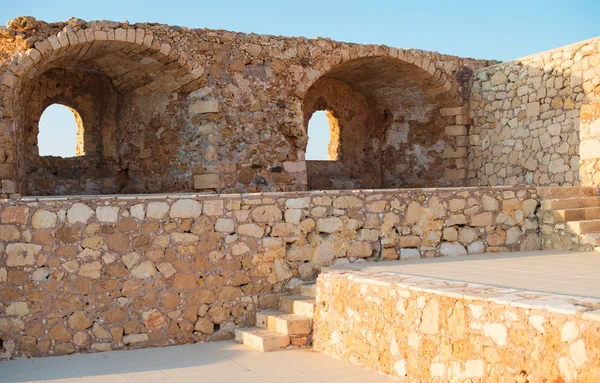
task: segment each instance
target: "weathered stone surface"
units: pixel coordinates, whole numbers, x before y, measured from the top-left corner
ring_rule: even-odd
[[[342,230],[342,222],[339,218],[335,217],[321,219],[317,220],[317,231],[324,233],[332,233],[337,232]]]
[[[132,277],[140,279],[147,279],[152,277],[156,275],[157,271],[152,261],[145,261],[140,264],[132,269],[131,273]]]
[[[467,255],[467,251],[464,246],[463,246],[459,243],[443,242],[441,245],[440,249],[440,253],[445,256],[454,256]]]
[[[93,323],[86,312],[82,311],[79,311],[72,314],[68,319],[69,327],[75,330],[83,330],[87,329],[91,327]]]
[[[10,243],[6,248],[6,265],[12,267],[25,266],[32,265],[36,262],[36,257],[41,250],[41,246],[37,245],[22,243]]]
[[[259,206],[253,209],[251,213],[251,216],[254,221],[258,223],[275,222],[282,220],[282,212],[277,206],[273,205],[267,205],[263,206]]]
[[[94,214],[94,211],[86,205],[81,203],[74,203],[72,207],[67,211],[67,216],[68,222],[72,224],[80,222],[85,224]]]
[[[170,218],[192,218],[199,217],[202,213],[202,204],[198,201],[187,199],[182,199],[175,201],[170,209]]]
[[[100,206],[96,208],[96,214],[98,221],[112,223],[117,222],[118,218],[118,207],[112,206]]]
[[[166,214],[169,211],[170,207],[166,202],[149,202],[147,206],[146,216],[149,218],[158,219],[162,219]]]
[[[57,217],[55,213],[44,210],[38,210],[33,214],[31,224],[34,229],[46,229],[55,227],[57,222]]]
[[[98,279],[101,277],[102,263],[99,261],[95,261],[95,262],[83,264],[79,269],[78,275],[82,277],[85,277],[93,279]]]
[[[168,325],[167,324],[166,316],[157,309],[153,309],[143,313],[142,316],[144,320],[144,324],[148,329],[153,330],[158,330]]]

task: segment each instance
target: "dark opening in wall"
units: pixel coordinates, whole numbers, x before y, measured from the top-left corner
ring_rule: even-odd
[[[38,127],[39,131],[37,141],[39,156],[52,156],[66,158],[85,155],[84,144],[84,126],[80,115],[76,110],[61,104],[52,104],[45,109],[40,118]]]
[[[308,124],[308,142],[306,154],[306,160],[335,161],[339,160],[340,154],[340,129],[338,120],[333,115],[330,111],[322,110],[318,110],[313,113]]]

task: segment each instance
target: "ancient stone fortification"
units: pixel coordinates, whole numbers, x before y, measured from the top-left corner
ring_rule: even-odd
[[[33,195],[184,191],[203,189],[225,192],[305,190],[308,186],[323,188],[447,186],[464,184],[467,168],[467,119],[463,98],[466,89],[454,76],[465,66],[473,70],[489,65],[489,61],[466,59],[424,51],[341,43],[325,39],[289,38],[146,24],[133,25],[111,22],[84,22],[77,19],[51,24],[24,19],[9,22],[9,29],[0,31],[0,129],[2,134],[0,174],[4,194],[19,193]],[[39,156],[37,146],[38,121],[43,110],[52,103],[62,103],[79,111],[84,126],[83,155],[66,159]],[[337,161],[310,164],[305,162],[308,119],[315,110],[329,110],[339,123]]]
[[[0,219],[0,348],[6,356],[52,355],[231,338],[234,327],[253,323],[256,309],[275,305],[280,293],[314,277],[323,266],[343,263],[537,249],[541,246],[539,221],[540,185],[598,185],[600,58],[598,39],[508,63],[460,58],[417,50],[342,43],[324,39],[289,38],[157,25],[74,20],[52,24],[19,17],[0,30],[0,167],[1,193]],[[78,113],[77,156],[70,159],[38,155],[38,122],[44,109],[54,103],[66,104]],[[331,122],[330,161],[305,161],[308,118],[317,110],[328,110]],[[353,191],[305,191],[311,189],[360,189]],[[565,232],[564,246],[571,246],[571,237]],[[55,197],[86,193],[89,197]]]

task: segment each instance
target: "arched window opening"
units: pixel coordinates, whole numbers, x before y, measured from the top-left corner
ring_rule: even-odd
[[[84,144],[84,129],[81,117],[77,111],[64,105],[58,104],[52,104],[45,109],[40,118],[38,128],[38,147],[40,156],[54,156],[66,158],[85,155]]]
[[[340,133],[339,122],[330,111],[319,110],[313,113],[308,124],[308,142],[306,154],[306,160],[324,160],[335,161],[339,160],[340,138]]]

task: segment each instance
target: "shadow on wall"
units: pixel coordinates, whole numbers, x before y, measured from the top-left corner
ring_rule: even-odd
[[[436,77],[416,65],[390,57],[368,57],[350,61],[335,67],[312,84],[304,99],[303,109],[305,129],[314,111],[326,110],[335,116],[338,126],[333,130],[332,143],[337,149],[337,161],[307,161],[308,189],[390,188],[461,185],[460,175],[442,176],[447,169],[465,169],[466,145],[466,127],[462,127],[459,140],[450,130],[456,125],[456,115],[461,113],[462,100],[451,92],[444,91]]]
[[[471,128],[469,160],[469,183],[473,186],[485,186],[526,184],[544,186],[599,185],[600,176],[596,176],[600,154],[600,131],[594,123],[598,116],[598,104],[600,100],[600,39],[597,38],[483,69],[477,72],[473,86],[470,107],[473,124]]]

